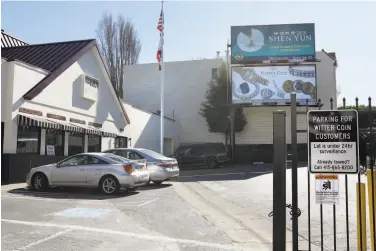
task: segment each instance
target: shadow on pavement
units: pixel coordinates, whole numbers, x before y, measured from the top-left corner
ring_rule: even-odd
[[[54,199],[72,199],[103,200],[126,197],[138,194],[138,192],[128,192],[122,189],[119,193],[112,195],[106,195],[101,193],[95,189],[91,189],[69,188],[52,188],[46,191],[41,192],[37,191],[30,190],[26,188],[18,188],[7,191],[7,193],[15,195],[34,197]]]
[[[172,186],[172,184],[162,184],[158,185],[151,183],[148,185],[141,186],[137,189],[140,190],[150,190],[161,189],[166,188]]]
[[[206,169],[184,170],[180,170],[180,177],[174,182],[187,182],[210,181],[215,181],[238,180],[244,180],[254,178],[262,175],[269,174],[273,172],[273,165],[270,163],[265,163],[263,164],[259,164],[239,165],[235,164],[231,165],[227,165],[217,169]],[[298,163],[298,168],[307,166],[307,163],[301,162],[303,163]],[[291,163],[286,163],[286,168],[289,169],[291,168]]]

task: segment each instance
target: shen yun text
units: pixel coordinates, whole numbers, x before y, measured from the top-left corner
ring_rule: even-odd
[[[347,140],[351,139],[351,132],[352,128],[351,124],[340,124],[343,123],[351,123],[354,117],[350,116],[333,116],[329,117],[323,116],[316,116],[312,118],[314,123],[323,123],[314,125],[314,130],[320,133],[316,133],[315,139],[320,140]],[[332,124],[337,123],[339,124]]]

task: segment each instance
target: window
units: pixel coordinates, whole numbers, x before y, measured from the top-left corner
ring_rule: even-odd
[[[116,152],[116,150],[112,152],[115,154],[121,156],[125,158],[133,160],[137,160],[144,159],[144,157],[138,153],[134,151],[126,150],[117,150]]]
[[[179,147],[176,151],[176,155],[182,155],[186,153],[186,151],[190,148],[188,147]]]
[[[64,156],[64,131],[60,130],[51,129],[47,129],[46,131],[45,146],[45,154],[48,155],[49,155],[48,147],[49,148],[54,147],[54,154],[50,154],[52,155],[59,156]]]
[[[114,154],[106,154],[105,157],[112,160],[113,161],[121,163],[128,162],[128,160],[127,159],[122,157],[123,156],[119,156]]]
[[[206,152],[205,149],[205,147],[193,147],[192,149],[191,147],[190,154],[191,155],[197,155],[199,156]]]
[[[128,139],[127,137],[123,137],[119,136],[115,138],[115,148],[127,148],[128,146]]]
[[[153,158],[157,159],[166,158],[165,156],[159,153],[155,152],[151,150],[146,149],[142,149],[138,151],[143,152],[141,153],[145,154]]]
[[[88,152],[100,152],[101,150],[101,137],[99,136],[93,135],[89,135],[88,140]]]
[[[218,72],[217,68],[212,68],[212,77],[213,79],[217,77]]]
[[[78,155],[80,156],[75,156],[61,162],[60,161],[59,167],[73,166],[82,165],[86,164],[88,156],[84,155]]]
[[[85,83],[86,83],[92,87],[97,88],[99,87],[99,83],[98,80],[97,80],[86,75],[85,76]]]
[[[88,156],[87,159],[87,163],[85,164],[90,165],[104,164],[108,164],[108,163],[100,159],[96,158],[92,156]]]
[[[33,126],[27,127],[23,127],[19,126],[18,128],[17,141],[17,153],[30,153],[39,154],[40,152],[40,128],[38,127],[31,127]]]
[[[68,142],[68,155],[73,155],[84,152],[84,134],[78,133],[70,132]]]

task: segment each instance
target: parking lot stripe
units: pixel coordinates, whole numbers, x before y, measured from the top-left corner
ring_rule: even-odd
[[[187,178],[196,177],[211,176],[217,176],[232,175],[245,175],[248,173],[242,172],[240,173],[229,173],[213,174],[207,174],[195,175],[183,176],[179,176],[179,178]]]
[[[69,232],[73,231],[73,229],[68,229],[61,231],[47,237],[31,243],[27,245],[20,248],[14,250],[14,251],[25,250],[29,249],[29,248],[45,242],[53,239],[57,237],[65,234]]]
[[[135,238],[163,242],[167,242],[178,243],[196,246],[199,246],[215,248],[229,250],[236,250],[241,251],[241,248],[230,245],[221,244],[199,241],[184,239],[171,238],[166,236],[148,235],[121,231],[117,231],[109,229],[95,228],[76,225],[69,225],[57,224],[46,222],[36,222],[24,221],[5,219],[1,219],[2,222],[32,226],[49,227],[53,227],[65,229],[95,232],[105,234],[114,235],[118,235]]]
[[[151,203],[156,201],[160,199],[161,198],[155,198],[155,199],[148,201],[145,202],[138,205],[136,206],[141,207]]]
[[[102,205],[105,203],[110,203],[110,202],[115,204],[120,202],[115,201],[101,200],[82,200],[74,199],[54,198],[41,198],[30,196],[21,196],[5,195],[1,195],[2,199],[22,199],[40,201],[52,202],[69,203],[76,202],[80,204],[94,204],[92,205],[98,204]],[[134,201],[129,201],[121,202],[122,206],[131,206],[129,207],[135,206],[139,206],[145,203],[147,204],[153,202],[153,201],[138,200]]]

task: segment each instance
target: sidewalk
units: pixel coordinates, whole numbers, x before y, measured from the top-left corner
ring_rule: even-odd
[[[14,189],[18,189],[27,187],[27,184],[25,183],[14,183],[16,184],[11,184],[1,185],[1,190],[4,191],[8,191]]]

